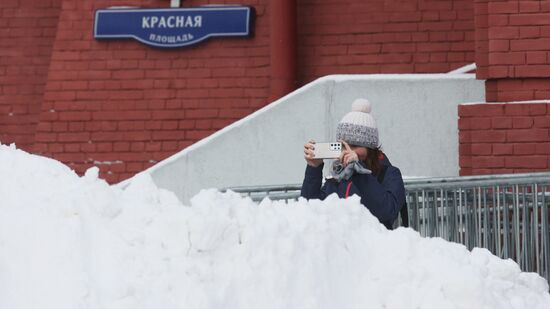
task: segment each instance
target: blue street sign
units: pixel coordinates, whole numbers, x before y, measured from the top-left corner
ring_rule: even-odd
[[[119,39],[132,38],[150,46],[165,48],[181,47],[196,44],[210,37],[222,36],[223,37],[242,36],[246,37],[251,35],[251,30],[253,15],[253,8],[245,6],[218,6],[214,7],[186,8],[152,9],[102,9],[96,11],[94,30],[94,38],[99,39]]]

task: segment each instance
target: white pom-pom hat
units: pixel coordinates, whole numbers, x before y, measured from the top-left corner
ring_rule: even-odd
[[[367,99],[359,98],[352,103],[352,111],[345,115],[337,126],[336,135],[337,140],[345,140],[348,144],[366,147],[374,149],[379,147],[379,140],[378,131],[375,120],[370,113],[371,111],[371,104]]]

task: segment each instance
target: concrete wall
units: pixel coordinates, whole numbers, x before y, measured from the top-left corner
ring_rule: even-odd
[[[311,83],[208,137],[143,172],[151,174],[157,185],[175,192],[185,202],[202,188],[297,183],[302,181],[305,165],[303,157],[303,144],[310,138],[320,141],[330,141],[334,139],[336,125],[343,115],[350,110],[352,101],[359,97],[367,97],[373,105],[373,115],[377,121],[383,148],[394,165],[399,166],[405,176],[458,176],[458,154],[457,105],[463,102],[484,101],[484,82],[476,80],[472,74],[428,74],[422,75],[336,75],[321,78]]]

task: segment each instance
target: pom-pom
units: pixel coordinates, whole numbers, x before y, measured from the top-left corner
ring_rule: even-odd
[[[352,111],[358,112],[369,113],[371,112],[371,104],[368,100],[363,98],[358,98],[360,99],[356,99],[352,104]]]

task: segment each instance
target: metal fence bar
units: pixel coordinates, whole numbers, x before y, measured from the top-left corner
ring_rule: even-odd
[[[539,211],[538,194],[539,188],[537,184],[534,184],[533,197],[534,200],[533,219],[535,226],[536,226],[534,236],[535,254],[535,269],[541,269],[541,257],[539,253],[541,252],[540,240],[539,233],[537,233],[539,224],[539,214],[538,216]]]
[[[543,272],[543,276],[548,280],[550,280],[550,268],[549,270],[550,262],[550,256],[549,252],[550,248],[550,241],[548,215],[548,205],[546,201],[546,191],[547,185],[543,186],[542,203],[542,210],[541,215],[542,213],[541,230],[542,230],[541,234],[543,246],[542,258],[543,262],[542,268]]]
[[[465,245],[465,241],[464,236],[462,232],[464,224],[464,219],[462,214],[464,213],[463,198],[463,192],[461,188],[458,188],[458,200],[457,215],[458,219],[457,232],[458,237],[457,240],[460,243],[464,243]]]
[[[550,173],[494,175],[459,177],[412,179],[405,180],[410,227],[420,232],[421,235],[429,237],[441,237],[450,241],[462,243],[470,249],[474,247],[485,247],[499,257],[514,259],[524,271],[535,271],[548,280],[550,279],[550,246],[549,213],[550,194],[547,189],[550,185]],[[241,187],[230,189],[257,201],[267,197],[274,200],[293,200],[299,197],[301,185]]]
[[[511,231],[513,235],[511,236],[512,247],[514,251],[513,258],[519,262],[521,262],[520,243],[520,233],[521,233],[519,221],[519,200],[518,185],[512,187],[512,193],[513,191],[512,199],[513,203],[512,214],[512,227]]]
[[[522,244],[520,252],[521,252],[521,256],[522,262],[526,270],[532,271],[531,262],[531,250],[530,246],[531,226],[529,223],[529,205],[526,197],[527,193],[527,186],[522,188],[521,202],[520,205],[522,205],[521,220],[521,226],[522,234],[520,235]],[[531,186],[528,187],[531,189]]]
[[[414,206],[412,209],[412,217],[414,218],[414,222],[413,220],[411,226],[412,227],[417,231],[420,225],[419,206],[419,194],[418,192],[414,192],[415,196],[412,196],[412,198],[409,194],[408,197],[411,197],[414,201]],[[409,213],[409,216],[411,216],[411,213]]]
[[[502,253],[503,247],[504,247],[502,243],[502,235],[503,233],[501,227],[502,225],[500,211],[501,213],[501,208],[504,209],[503,202],[500,196],[500,192],[501,192],[500,186],[496,186],[497,190],[496,194],[497,198],[497,210],[496,208],[497,225],[495,231],[496,236],[497,240],[497,248],[495,252],[497,256],[503,256]]]
[[[509,226],[509,214],[508,207],[509,209],[508,201],[506,193],[508,191],[508,187],[504,187],[506,188],[502,191],[504,203],[503,204],[503,212],[502,216],[503,220],[503,248],[502,257],[505,258],[510,258],[511,253],[509,239],[509,235],[510,231]]]
[[[426,202],[427,200],[426,193],[423,189],[422,191],[421,208],[421,213],[420,211],[419,216],[423,218],[422,223],[419,227],[420,228],[421,226],[422,230],[418,230],[426,234],[429,232],[427,230],[429,222],[429,217],[426,213]]]
[[[482,226],[483,232],[482,238],[483,242],[480,247],[490,248],[489,237],[490,234],[489,231],[490,226],[489,221],[489,207],[483,207],[483,224]],[[483,188],[483,202],[479,202],[484,204],[482,205],[487,205],[487,188]]]
[[[459,223],[458,208],[459,202],[458,204],[457,194],[457,190],[453,190],[453,230],[452,235],[454,236],[450,240],[455,242],[459,242]]]
[[[449,214],[448,195],[448,191],[446,190],[441,189],[442,198],[441,200],[441,204],[443,219],[444,219],[443,224],[442,233],[442,237],[449,239],[450,224],[449,223]]]

